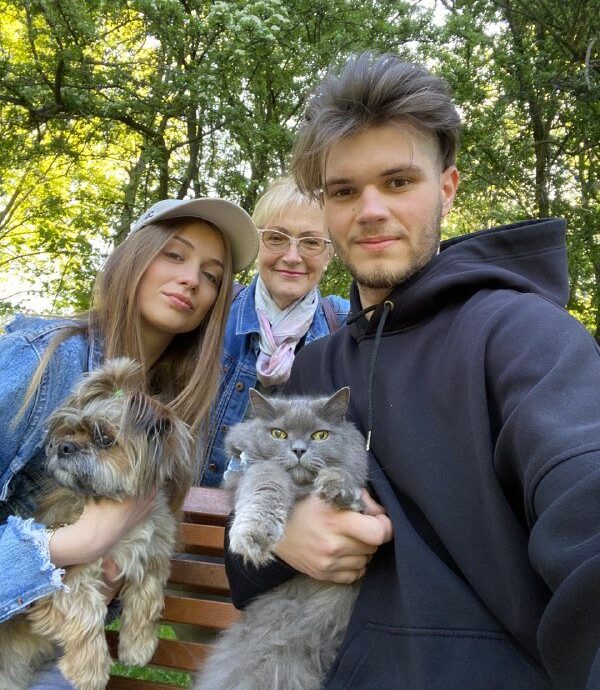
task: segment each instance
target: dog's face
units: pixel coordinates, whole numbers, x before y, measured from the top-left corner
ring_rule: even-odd
[[[47,469],[59,484],[73,491],[88,496],[116,498],[149,494],[156,486],[171,485],[173,495],[191,483],[190,436],[186,426],[165,406],[143,391],[139,365],[129,359],[121,358],[107,361],[103,366],[84,377],[72,396],[50,417],[46,443]]]

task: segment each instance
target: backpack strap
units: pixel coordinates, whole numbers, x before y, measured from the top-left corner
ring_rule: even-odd
[[[330,333],[334,332],[339,328],[339,324],[338,320],[331,303],[326,297],[321,297],[321,304],[323,309]]]

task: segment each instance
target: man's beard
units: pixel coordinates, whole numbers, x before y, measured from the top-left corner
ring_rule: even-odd
[[[442,218],[441,203],[434,216],[426,226],[422,226],[418,233],[419,240],[413,251],[406,262],[398,266],[373,266],[368,269],[362,265],[350,262],[344,250],[339,247],[332,236],[333,245],[338,257],[358,285],[372,289],[391,289],[410,278],[428,263],[438,252],[441,235],[441,222]]]

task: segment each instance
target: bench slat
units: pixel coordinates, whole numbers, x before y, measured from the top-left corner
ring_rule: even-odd
[[[211,649],[211,645],[198,642],[160,639],[158,643],[158,646],[149,664],[165,667],[189,671],[195,671],[204,660]],[[118,633],[110,630],[107,634],[107,639],[113,660],[117,658],[118,637]]]
[[[215,630],[224,629],[240,618],[240,614],[231,603],[225,602],[205,600],[167,595],[165,599],[165,607],[162,616],[165,621],[188,623]]]
[[[182,523],[180,530],[180,536],[186,551],[190,551],[195,549],[189,547],[196,547],[200,552],[210,554],[218,555],[223,553],[224,545],[224,527],[220,526],[198,524]]]
[[[192,487],[189,492],[185,500],[183,508],[184,516],[184,520],[187,522],[224,525],[227,517],[230,511],[230,498],[228,493],[221,489],[201,487]]]
[[[206,657],[213,646],[197,642],[166,640],[161,640],[153,657],[151,663],[160,666],[180,669],[190,671],[196,671],[200,664]]]
[[[169,583],[174,583],[197,587],[207,592],[225,595],[229,594],[229,585],[223,564],[189,560],[180,558],[171,560],[171,571],[169,579]]]

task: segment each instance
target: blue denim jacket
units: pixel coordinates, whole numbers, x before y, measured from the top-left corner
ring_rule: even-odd
[[[45,454],[44,449],[45,421],[67,396],[80,376],[100,363],[103,349],[98,339],[75,335],[63,341],[51,358],[34,399],[22,418],[13,426],[13,420],[23,401],[25,392],[44,352],[61,327],[74,323],[65,319],[47,319],[36,317],[17,317],[0,337],[0,480],[0,608],[0,622],[36,600],[60,588],[62,571],[50,564],[47,537],[43,526],[19,516],[30,514],[36,503],[36,496],[44,475]]]
[[[226,327],[222,359],[222,377],[218,394],[212,409],[204,459],[199,468],[201,475],[195,482],[210,486],[218,486],[221,482],[229,460],[224,450],[224,438],[229,427],[243,419],[249,401],[249,389],[257,384],[256,365],[259,349],[259,323],[255,308],[255,295],[257,276],[250,286],[240,291],[233,301]],[[319,304],[311,325],[306,335],[304,345],[329,334],[329,328],[322,305]],[[349,301],[337,296],[327,296],[340,325],[344,323],[349,310]]]

